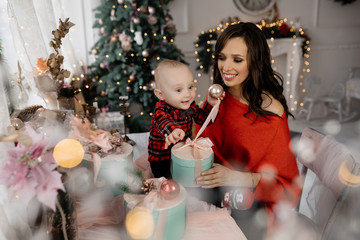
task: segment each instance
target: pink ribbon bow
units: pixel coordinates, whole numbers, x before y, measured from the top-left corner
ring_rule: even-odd
[[[105,153],[112,149],[112,145],[110,143],[109,139],[111,134],[109,132],[99,129],[92,130],[90,126],[89,120],[85,118],[84,121],[74,116],[70,116],[70,122],[71,128],[70,136],[75,139],[82,141],[82,144],[92,143],[98,146]],[[95,183],[101,166],[101,159],[98,153],[90,152],[91,156],[91,160],[94,164],[94,181]]]
[[[173,149],[177,151],[183,149],[187,147],[192,147],[193,151],[193,155],[196,160],[200,160],[201,158],[200,150],[205,150],[210,148],[214,145],[213,144],[209,138],[200,138],[192,140],[189,138],[187,138],[185,144],[179,148],[175,149]]]
[[[209,138],[199,138],[199,137],[203,132],[207,126],[210,122],[210,121],[214,122],[219,110],[219,105],[220,107],[221,100],[218,100],[216,104],[213,107],[211,111],[196,136],[194,140],[192,140],[189,138],[186,139],[185,145],[179,148],[173,150],[176,151],[183,149],[187,147],[192,147],[193,149],[193,155],[196,160],[197,160],[201,159],[200,150],[205,150],[210,148],[214,145],[213,144]]]

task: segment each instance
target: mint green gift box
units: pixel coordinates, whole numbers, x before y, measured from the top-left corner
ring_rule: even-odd
[[[121,152],[117,152],[111,153],[102,158],[101,159],[101,163],[97,178],[95,184],[98,187],[103,187],[105,191],[110,192],[113,196],[117,196],[124,193],[118,185],[127,185],[132,182],[133,175],[129,172],[133,170],[133,147],[129,144],[124,141],[120,147]],[[85,154],[84,158],[88,162],[89,168],[94,169],[94,165],[90,154]]]
[[[179,183],[185,187],[198,187],[195,181],[196,178],[200,176],[201,172],[209,169],[212,167],[213,161],[214,156],[212,148],[210,147],[206,149],[199,149],[198,152],[200,155],[200,159],[195,159],[193,150],[193,146],[187,146],[181,149],[185,143],[181,142],[173,146],[171,152],[171,162],[172,178]]]
[[[146,207],[150,210],[154,220],[155,226],[152,235],[145,240],[181,240],[185,232],[186,223],[187,219],[186,210],[186,191],[183,186],[180,185],[180,191],[178,196],[174,199],[169,200],[161,198],[161,195],[153,199],[155,201],[145,204],[143,203],[146,196],[145,194],[134,194],[124,193],[124,204],[127,212],[137,206],[137,204],[142,202],[142,207]]]

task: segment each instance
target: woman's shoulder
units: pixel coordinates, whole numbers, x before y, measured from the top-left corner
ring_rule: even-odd
[[[283,114],[284,113],[284,109],[280,101],[279,101],[273,97],[273,96],[268,93],[263,93],[262,96],[263,99],[262,108],[267,111],[271,112],[281,117]]]

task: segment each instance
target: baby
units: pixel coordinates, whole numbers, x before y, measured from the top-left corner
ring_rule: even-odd
[[[184,139],[191,138],[192,132],[193,119],[198,124],[202,125],[206,119],[212,108],[216,104],[217,99],[208,96],[208,100],[203,108],[200,108],[195,102],[196,89],[194,85],[194,78],[188,66],[180,62],[172,60],[165,60],[159,63],[155,71],[155,80],[156,88],[153,92],[159,100],[156,105],[151,122],[148,150],[149,156],[149,160],[154,177],[158,178],[160,177],[171,178],[170,166],[171,156],[171,149],[172,145]]]

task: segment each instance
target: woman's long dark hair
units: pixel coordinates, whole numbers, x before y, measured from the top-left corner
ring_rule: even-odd
[[[264,118],[266,115],[277,116],[276,114],[261,108],[263,101],[262,94],[270,95],[281,103],[286,113],[286,116],[293,115],[289,112],[285,97],[283,94],[283,80],[281,75],[273,70],[271,64],[271,54],[265,37],[263,33],[255,24],[247,22],[239,22],[241,23],[229,25],[218,38],[215,47],[215,58],[213,64],[214,74],[213,72],[214,82],[223,86],[226,91],[228,88],[224,83],[218,67],[218,59],[220,53],[229,39],[239,37],[243,38],[248,48],[247,57],[249,71],[249,75],[242,84],[242,90],[241,94],[247,101],[249,105],[249,111],[244,115],[246,116],[249,112],[253,112],[258,116]]]

